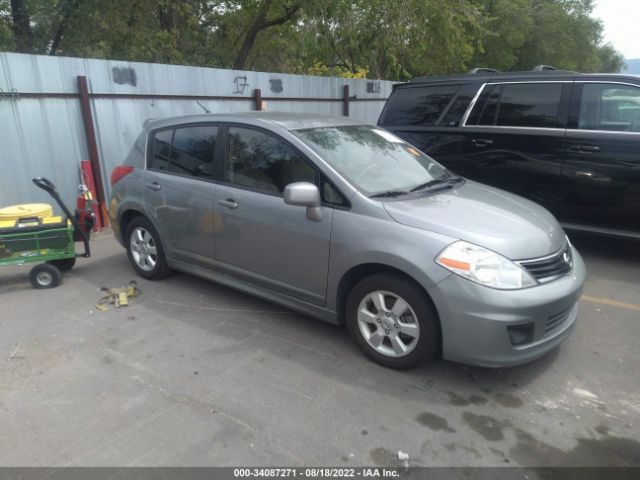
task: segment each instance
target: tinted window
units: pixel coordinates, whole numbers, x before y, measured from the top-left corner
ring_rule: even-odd
[[[189,176],[209,178],[212,176],[213,159],[218,128],[215,126],[196,126],[176,129],[174,134],[169,171]]]
[[[230,127],[228,134],[228,152],[225,167],[225,180],[231,183],[264,192],[278,194],[282,193],[287,184],[304,181],[316,184],[315,170],[291,147],[283,141],[271,135],[255,130],[236,127]]]
[[[173,130],[166,130],[153,133],[153,138],[152,145],[153,154],[150,167],[157,170],[167,170],[168,168],[171,151],[171,145]]]
[[[630,86],[611,84],[584,84],[581,98],[578,128],[588,130],[596,130],[640,132],[640,88]]]
[[[438,123],[438,125],[454,127],[459,126],[461,120],[468,107],[472,97],[468,95],[459,94],[455,98],[445,115]]]
[[[525,83],[521,84],[510,84],[487,86],[477,102],[469,119],[469,124],[486,125],[536,127],[558,128],[558,114],[563,86],[561,83],[550,83],[542,84]]]
[[[459,89],[458,85],[451,86],[441,86],[410,88],[401,88],[396,90],[391,97],[381,124],[386,126],[407,125],[421,125],[426,126],[435,125],[437,121],[445,110]]]
[[[479,113],[479,117],[477,123],[480,125],[495,125],[496,121],[496,116],[498,112],[498,108],[502,87],[495,84],[490,90],[483,106]]]

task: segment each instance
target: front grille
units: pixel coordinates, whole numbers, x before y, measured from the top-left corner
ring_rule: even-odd
[[[517,261],[517,263],[523,267],[540,283],[546,283],[556,279],[567,274],[572,270],[573,262],[571,250],[571,246],[567,243],[564,247],[554,254],[541,258]]]
[[[545,325],[544,336],[546,336],[550,334],[554,331],[569,317],[570,309],[564,311],[557,314],[551,316],[547,318]]]

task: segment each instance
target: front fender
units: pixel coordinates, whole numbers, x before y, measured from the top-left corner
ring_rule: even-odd
[[[325,307],[338,312],[338,299],[340,283],[344,276],[355,267],[367,264],[376,264],[388,266],[398,270],[412,278],[426,290],[448,277],[451,273],[435,263],[434,259],[440,251],[457,239],[443,235],[400,224],[391,219],[362,216],[355,216],[351,213],[336,210],[334,214],[327,288],[327,301]]]

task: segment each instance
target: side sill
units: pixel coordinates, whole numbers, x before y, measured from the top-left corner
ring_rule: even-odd
[[[187,264],[175,260],[167,259],[167,263],[169,267],[179,271],[206,279],[244,292],[291,309],[295,311],[336,325],[340,324],[336,312],[293,298],[289,296],[242,281],[230,276],[204,268]]]

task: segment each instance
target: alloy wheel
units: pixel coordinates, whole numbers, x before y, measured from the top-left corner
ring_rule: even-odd
[[[142,227],[136,227],[132,232],[130,240],[130,248],[133,259],[138,267],[142,270],[147,272],[152,270],[155,268],[158,258],[156,243],[149,231]]]
[[[361,334],[368,344],[379,353],[388,357],[396,358],[406,356],[416,348],[420,333],[420,327],[415,313],[410,304],[398,295],[388,291],[377,290],[366,295],[359,304],[357,315],[357,323]]]

